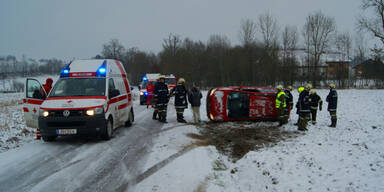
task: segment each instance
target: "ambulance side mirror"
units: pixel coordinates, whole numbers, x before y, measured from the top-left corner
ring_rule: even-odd
[[[109,92],[109,98],[112,98],[117,96],[120,95],[120,91],[117,89],[115,89]]]

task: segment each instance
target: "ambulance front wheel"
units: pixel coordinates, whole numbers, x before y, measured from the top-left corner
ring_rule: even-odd
[[[112,119],[110,119],[107,121],[106,130],[105,128],[105,132],[101,137],[103,138],[101,139],[108,140],[112,137],[113,131],[113,124]]]
[[[132,108],[129,114],[128,121],[124,124],[129,127],[132,126],[134,119],[134,115],[133,108]]]

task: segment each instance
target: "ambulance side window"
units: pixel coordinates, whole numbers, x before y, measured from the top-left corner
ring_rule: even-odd
[[[115,97],[121,94],[120,93],[120,92],[117,88],[116,90],[115,84],[113,79],[109,79],[108,82],[108,97],[111,98]]]

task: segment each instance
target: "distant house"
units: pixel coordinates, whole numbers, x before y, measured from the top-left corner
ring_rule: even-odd
[[[347,79],[349,78],[350,61],[326,61],[327,69],[327,75],[326,79],[328,80],[332,80]]]
[[[384,77],[384,65],[381,59],[376,60],[370,59],[368,59],[353,67],[355,76],[358,78],[375,79],[383,79]]]
[[[293,52],[298,62],[298,75],[305,78],[311,76],[315,71],[321,79],[332,80],[341,79],[345,78],[345,79],[349,78],[350,65],[351,61],[343,59],[340,53],[336,51],[330,51],[323,54],[320,61],[319,65],[314,70],[314,66],[308,65],[308,55],[305,49],[298,49]]]

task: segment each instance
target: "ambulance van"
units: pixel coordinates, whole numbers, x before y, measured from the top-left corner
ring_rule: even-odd
[[[134,120],[134,113],[132,103],[132,97],[130,85],[125,71],[121,62],[114,60],[107,59],[105,60],[75,60],[61,70],[60,77],[54,85],[48,96],[37,79],[27,79],[26,82],[24,104],[24,113],[27,126],[40,129],[40,133],[44,141],[53,141],[57,136],[76,135],[83,135],[100,136],[107,141],[112,137],[114,129],[121,126],[131,126]]]

